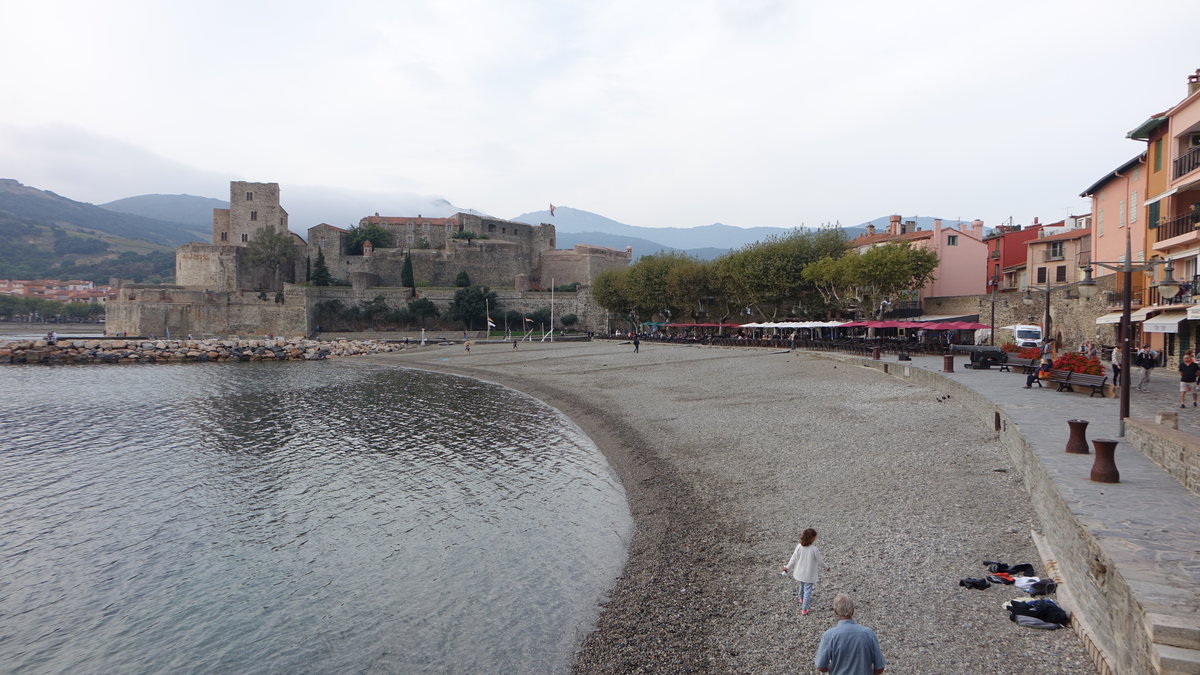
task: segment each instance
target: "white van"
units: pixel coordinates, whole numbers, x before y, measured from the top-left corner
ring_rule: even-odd
[[[1036,325],[1015,325],[1007,327],[1013,331],[1014,340],[1018,347],[1037,347],[1041,345],[1043,336],[1041,327]]]

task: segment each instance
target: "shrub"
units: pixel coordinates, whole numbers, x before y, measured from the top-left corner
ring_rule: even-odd
[[[1095,358],[1089,357],[1079,352],[1066,352],[1055,361],[1053,365],[1055,369],[1065,370],[1078,373],[1094,375],[1103,375],[1104,371],[1099,360]]]

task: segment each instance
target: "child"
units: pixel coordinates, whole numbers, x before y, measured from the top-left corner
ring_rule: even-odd
[[[1051,377],[1052,363],[1048,358],[1040,365],[1038,370],[1028,376],[1026,384],[1023,388],[1030,389],[1034,383],[1041,379],[1046,379]]]
[[[819,581],[818,568],[828,568],[824,561],[820,551],[813,543],[817,537],[816,529],[808,528],[802,532],[800,541],[787,565],[783,569],[785,573],[790,570],[794,579],[800,583],[797,593],[797,600],[801,605],[801,614],[806,616],[815,584]]]

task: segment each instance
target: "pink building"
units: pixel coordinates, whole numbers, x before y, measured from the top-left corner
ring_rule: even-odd
[[[1147,155],[1143,152],[1107,174],[1085,190],[1080,196],[1092,200],[1091,254],[1094,259],[1102,261],[1124,261],[1126,249],[1126,228],[1131,236],[1134,261],[1145,260],[1144,243],[1148,220],[1140,215],[1139,202],[1146,194],[1146,182],[1145,164]],[[1092,275],[1097,277],[1114,273],[1101,267],[1095,267]]]
[[[867,233],[851,241],[849,245],[863,252],[880,245],[905,243],[917,248],[932,251],[939,256],[939,264],[933,274],[934,280],[920,290],[916,300],[923,303],[925,298],[936,297],[983,294],[986,290],[986,280],[988,248],[983,239],[983,221],[974,220],[969,228],[962,229],[943,227],[940,219],[935,220],[933,230],[921,230],[911,221],[903,221],[900,215],[892,215],[887,233],[876,233],[874,226],[868,226]]]

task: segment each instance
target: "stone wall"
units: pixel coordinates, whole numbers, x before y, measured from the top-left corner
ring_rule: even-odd
[[[1113,274],[1097,279],[1097,296],[1087,301],[1078,294],[1078,284],[1053,288],[1050,298],[1051,331],[1062,338],[1062,346],[1071,349],[1077,348],[1084,340],[1092,340],[1100,344],[1112,346],[1116,344],[1117,324],[1095,324],[1097,318],[1110,312],[1119,310],[1119,306],[1114,306]],[[1019,324],[1042,325],[1045,313],[1045,293],[1034,290],[1032,294],[1033,303],[1030,307],[1023,303],[1024,291],[1007,291],[996,294],[995,314],[997,327]],[[927,315],[978,315],[981,323],[990,324],[992,307],[992,294],[930,298],[924,301],[923,313]],[[1006,331],[996,331],[997,345],[1006,338]]]
[[[1200,496],[1200,444],[1195,436],[1163,425],[1138,420],[1126,419],[1126,440],[1178,481],[1193,494]]]
[[[108,303],[105,330],[108,335],[171,335],[252,335],[256,334],[307,335],[304,288],[289,285],[280,293],[245,291],[225,292],[178,286],[129,285],[121,287],[117,299]]]

